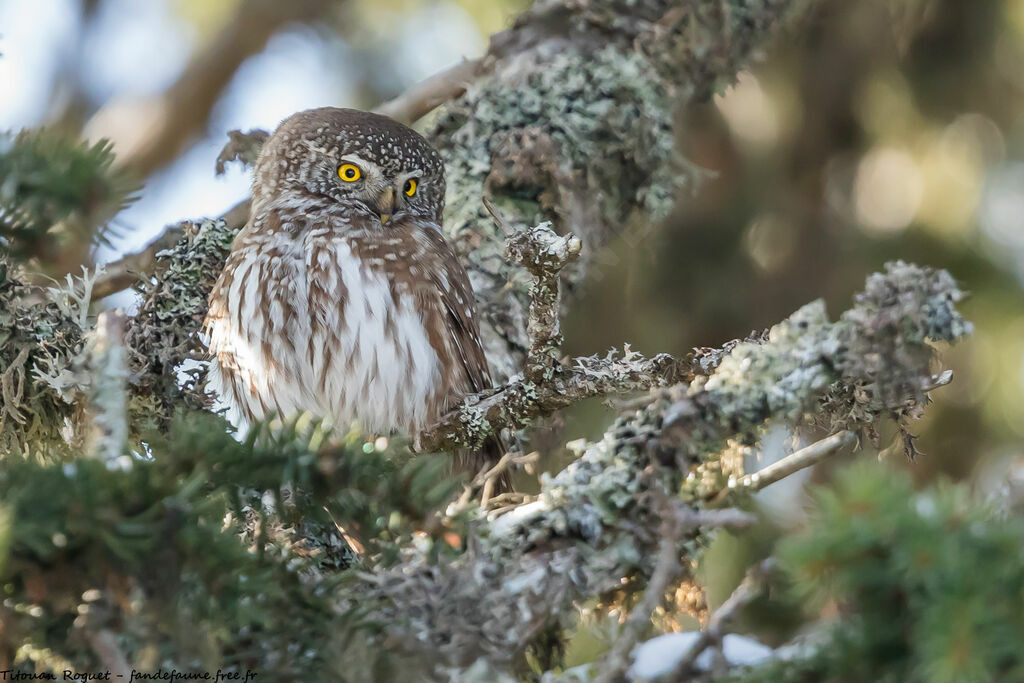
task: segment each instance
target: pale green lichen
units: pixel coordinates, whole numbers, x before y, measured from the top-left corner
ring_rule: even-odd
[[[687,434],[686,450],[694,457],[718,452],[727,433],[735,433],[744,441],[753,441],[768,417],[794,424],[805,412],[818,411],[828,417],[832,430],[857,429],[885,417],[912,415],[927,401],[925,394],[932,381],[931,366],[935,352],[930,342],[955,342],[972,329],[955,308],[963,295],[948,272],[897,262],[886,265],[884,273],[871,275],[853,307],[833,323],[828,320],[822,301],[809,304],[772,329],[766,340],[738,343],[708,379],[699,378],[691,385],[687,402],[677,407],[678,416],[671,420]]]
[[[505,378],[514,372],[526,344],[523,332],[528,294],[525,284],[502,258],[506,236],[484,208],[483,197],[489,197],[504,220],[513,225],[532,225],[552,219],[560,232],[581,227],[586,256],[592,259],[609,240],[621,233],[636,213],[655,223],[670,211],[678,184],[688,178],[686,166],[676,163],[672,130],[672,102],[665,84],[649,76],[645,57],[631,49],[610,45],[593,53],[567,49],[541,64],[516,75],[500,74],[472,87],[465,97],[445,108],[427,134],[445,158],[448,184],[446,229],[466,256],[474,287],[483,303],[485,341],[497,375]],[[568,268],[564,279],[571,287],[582,280],[586,264]]]
[[[591,262],[612,239],[630,233],[635,242],[644,236],[632,233],[669,215],[680,186],[694,188],[703,172],[677,154],[673,137],[673,113],[680,103],[722,89],[786,13],[806,3],[795,0],[749,0],[699,4],[683,11],[667,0],[602,0],[578,4],[540,3],[526,13],[506,37],[510,44],[492,46],[496,61],[489,75],[471,85],[463,97],[441,109],[425,133],[446,160],[448,186],[446,228],[466,258],[475,290],[482,301],[484,343],[498,378],[513,375],[525,355],[526,283],[501,258],[506,235],[484,208],[483,197],[490,198],[505,225],[526,226],[550,219],[560,232],[573,231],[585,243],[585,260],[567,269],[562,278],[571,290],[582,282]]]
[[[150,280],[140,284],[141,303],[127,337],[131,366],[136,379],[133,386],[132,414],[137,431],[168,424],[178,407],[201,408],[208,404],[200,376],[182,386],[177,373],[185,361],[202,357],[203,353],[197,335],[206,313],[209,293],[224,264],[236,232],[222,220],[205,220],[198,223],[185,223],[184,237],[174,247],[158,254],[159,272]]]
[[[89,291],[97,274],[86,271],[80,279],[68,276],[66,284],[41,289],[24,285],[7,261],[0,258],[0,450],[7,454],[40,460],[69,456],[71,447],[80,442],[81,433],[77,423],[74,399],[79,395],[81,378],[79,358],[90,324],[88,314]]]
[[[445,158],[450,189],[447,206],[447,229],[457,237],[469,228],[474,232],[490,221],[481,202],[482,189],[494,168],[494,157],[503,134],[525,130],[541,132],[554,143],[545,158],[534,159],[533,177],[507,175],[504,187],[492,182],[486,185],[500,209],[511,215],[518,224],[534,224],[554,217],[551,205],[546,206],[541,194],[550,191],[550,165],[584,183],[591,201],[600,207],[597,215],[609,224],[623,224],[634,210],[641,209],[655,222],[668,213],[672,205],[679,168],[673,166],[672,104],[664,83],[644,75],[650,68],[644,56],[611,46],[588,55],[569,49],[553,57],[544,67],[524,74],[517,88],[502,79],[490,79],[447,108],[428,134],[440,147]],[[495,253],[505,244],[502,236],[494,240]],[[604,242],[596,233],[583,238],[597,238],[595,244]]]

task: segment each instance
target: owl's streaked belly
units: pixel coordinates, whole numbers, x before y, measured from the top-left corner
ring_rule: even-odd
[[[306,411],[332,420],[339,429],[346,429],[354,422],[368,432],[386,433],[394,429],[415,431],[428,425],[439,412],[439,361],[411,295],[395,288],[385,274],[357,261],[346,239],[314,231],[299,243],[248,245],[228,287],[226,311],[210,320],[210,349],[218,361],[211,364],[210,386],[229,407],[229,418],[242,423],[274,413],[285,418]]]

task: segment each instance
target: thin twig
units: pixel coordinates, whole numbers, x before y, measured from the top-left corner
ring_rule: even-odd
[[[741,609],[758,597],[763,591],[766,580],[776,565],[771,557],[748,570],[743,580],[730,596],[712,615],[707,626],[674,667],[674,675],[667,675],[666,679],[673,680],[681,678],[691,670],[698,656],[710,646],[720,643],[729,626]]]
[[[481,506],[486,506],[493,501],[494,491],[503,475],[514,466],[518,466],[537,461],[541,455],[536,451],[526,454],[515,451],[509,451],[502,455],[498,462],[482,475],[478,475],[472,483],[470,489],[481,489]]]
[[[715,503],[723,500],[732,492],[736,490],[758,491],[791,475],[798,471],[822,462],[843,447],[856,442],[857,438],[854,433],[844,430],[814,443],[787,456],[757,472],[745,475],[734,481],[726,488],[713,495],[712,499]]]
[[[374,111],[383,114],[408,125],[414,122],[447,101],[460,97],[465,91],[468,85],[478,77],[483,70],[484,59],[475,59],[463,61],[416,84],[395,98],[378,106]]]
[[[581,240],[572,234],[560,236],[551,229],[550,223],[544,223],[518,231],[510,237],[507,243],[505,255],[506,260],[523,265],[536,279],[530,289],[530,303],[528,323],[530,346],[524,366],[524,375],[527,380],[535,382],[550,376],[552,368],[557,365],[562,339],[560,331],[560,289],[559,274],[564,267],[578,258],[582,247]]]
[[[105,266],[103,272],[97,279],[93,287],[92,296],[94,301],[131,287],[149,272],[155,262],[157,253],[170,248],[184,236],[184,229],[181,224],[175,224],[168,227],[155,239],[139,252],[128,254]]]

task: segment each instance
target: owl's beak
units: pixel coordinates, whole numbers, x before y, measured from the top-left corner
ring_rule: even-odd
[[[386,187],[377,198],[376,207],[381,220],[382,224],[386,224],[394,213],[396,193],[393,187]]]

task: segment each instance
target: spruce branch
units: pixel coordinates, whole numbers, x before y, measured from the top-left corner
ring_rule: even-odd
[[[106,241],[109,221],[133,199],[138,185],[131,176],[114,166],[115,159],[110,142],[105,140],[90,144],[65,137],[55,131],[43,129],[35,131],[24,131],[16,135],[0,134],[0,249],[22,259],[36,256],[41,263],[72,267],[63,251],[76,253],[89,247],[95,240]]]

